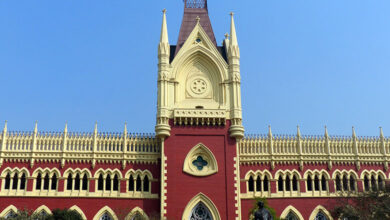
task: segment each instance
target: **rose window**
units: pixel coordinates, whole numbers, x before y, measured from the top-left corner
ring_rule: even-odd
[[[190,87],[192,92],[194,92],[196,94],[202,94],[206,92],[207,88],[207,84],[205,80],[200,78],[196,78],[198,79],[193,80],[191,83]]]

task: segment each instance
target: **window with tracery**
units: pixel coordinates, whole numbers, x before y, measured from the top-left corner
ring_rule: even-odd
[[[140,213],[136,213],[131,219],[132,220],[144,220],[144,218]]]
[[[113,219],[109,213],[105,212],[99,219],[100,220],[113,220]]]
[[[4,218],[7,219],[12,219],[17,217],[18,216],[17,213],[12,210],[10,210],[5,216]]]
[[[286,220],[299,220],[299,219],[293,211],[290,211],[287,215],[285,219]]]
[[[189,219],[190,220],[213,220],[212,214],[211,213],[207,207],[201,202],[199,202],[193,209],[191,212]]]
[[[328,220],[328,219],[324,213],[320,212],[316,215],[315,220]]]
[[[259,192],[263,193],[264,192],[268,192],[269,188],[269,177],[268,179],[267,175],[257,174],[259,175],[250,175],[247,181],[247,191],[250,192]]]

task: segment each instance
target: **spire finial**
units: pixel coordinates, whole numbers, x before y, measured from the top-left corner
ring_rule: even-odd
[[[382,127],[379,127],[380,131],[380,137],[383,138],[384,136]]]
[[[354,126],[352,126],[352,134],[353,138],[356,138],[356,134]]]
[[[161,29],[160,42],[167,43],[168,43],[168,33],[167,29],[166,14],[166,9],[163,9],[163,16]]]
[[[3,133],[6,133],[7,131],[7,120],[5,120],[4,129],[3,128]]]
[[[124,134],[127,134],[127,122],[125,122],[124,127]]]
[[[65,123],[64,133],[67,133],[68,131],[67,124],[67,120]]]
[[[38,121],[35,121],[34,133],[37,133],[38,129],[37,131],[37,125]]]
[[[297,126],[297,136],[300,137],[301,135],[300,129],[298,124]]]
[[[326,124],[325,127],[325,137],[328,137],[328,132]]]
[[[97,134],[97,121],[95,122],[94,133]]]
[[[224,37],[225,35],[225,39],[229,39],[229,34],[227,33],[225,33]]]
[[[200,21],[200,17],[198,15],[196,18],[197,23],[201,22]]]
[[[231,21],[230,34],[230,44],[233,45],[238,45],[235,26],[234,19],[234,15],[233,17],[234,13],[232,12],[230,13],[231,17]]]
[[[272,137],[271,125],[268,125],[268,136],[271,137]]]

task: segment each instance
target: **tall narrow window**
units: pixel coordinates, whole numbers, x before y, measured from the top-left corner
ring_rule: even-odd
[[[15,173],[13,178],[12,189],[17,189],[18,183],[18,175],[19,174]]]
[[[72,190],[73,186],[72,188],[73,177],[72,179],[72,174],[69,174],[67,180],[67,190]]]
[[[118,175],[116,173],[113,180],[113,189],[114,191],[118,191],[119,185]]]
[[[10,189],[10,183],[11,177],[10,179],[10,175],[9,172],[6,176],[5,180],[5,184],[4,188],[6,189]]]
[[[78,174],[76,174],[75,181],[74,186],[75,184],[74,189],[76,190],[80,190],[80,175]]]
[[[320,189],[319,184],[319,180],[318,175],[315,175],[314,182],[314,187],[315,191],[319,191]]]
[[[23,189],[23,191],[26,187],[26,176],[24,172],[21,177],[20,189]]]
[[[133,175],[130,175],[128,189],[130,191],[134,191],[134,180]]]
[[[310,175],[307,177],[307,189],[308,191],[312,191],[313,190],[312,185],[312,179]]]
[[[369,191],[369,180],[366,174],[364,177],[364,187],[365,191]]]
[[[339,175],[337,175],[336,178],[336,191],[341,191],[341,181]]]
[[[111,178],[109,174],[108,174],[106,178],[106,185],[105,189],[106,191],[110,191],[111,189]]]
[[[256,180],[256,191],[261,191],[261,179],[259,175]]]
[[[54,173],[52,177],[51,188],[52,190],[56,190],[57,188],[57,177],[55,173]]]
[[[286,187],[286,191],[290,191],[291,189],[290,182],[290,178],[291,177],[287,176],[285,182]]]
[[[343,189],[344,191],[348,191],[348,181],[346,175],[344,175],[342,181],[343,179]]]
[[[254,181],[252,176],[250,176],[248,183],[248,190],[249,192],[253,192],[254,190]]]
[[[279,176],[278,181],[278,191],[283,191],[283,187],[284,189],[283,184],[283,180],[281,176]]]
[[[149,179],[147,175],[146,174],[143,181],[145,182],[143,182],[144,188],[143,192],[144,191],[145,192],[149,192]]]
[[[88,179],[87,174],[84,174],[82,181],[82,190],[88,190]]]
[[[292,182],[293,186],[293,191],[298,191],[298,183],[297,178],[294,174]]]
[[[138,174],[136,181],[136,191],[141,191],[142,186],[141,188],[141,182],[142,182],[140,177]]]
[[[376,183],[376,181],[373,175],[371,177],[371,184],[372,190],[377,190]]]
[[[322,175],[321,181],[321,185],[322,191],[327,191],[327,181],[325,175]]]
[[[355,191],[355,179],[351,174],[350,179],[350,189],[351,191]]]
[[[48,190],[49,188],[49,183],[50,179],[49,178],[49,174],[46,174],[44,178],[44,187],[43,185],[44,190]]]
[[[103,176],[104,175],[100,174],[98,180],[98,190],[103,190],[103,182],[104,184]]]
[[[268,178],[269,177],[265,176],[263,182],[263,191],[268,191],[269,189],[269,183]]]
[[[379,175],[378,178],[378,184],[379,190],[384,190],[384,186],[382,177]]]
[[[36,190],[41,190],[42,178],[41,174],[40,173],[37,175],[36,182]]]

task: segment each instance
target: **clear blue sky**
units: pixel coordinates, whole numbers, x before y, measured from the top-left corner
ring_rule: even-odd
[[[156,105],[157,51],[161,22],[161,9],[166,8],[170,43],[176,45],[183,12],[182,0],[143,1],[125,0],[64,1],[40,0],[9,1],[2,0],[0,6],[0,127],[7,119],[9,130],[32,130],[36,119],[40,130],[61,131],[67,120],[70,131],[93,131],[94,122],[98,121],[100,131],[122,132],[124,122],[128,122],[128,130],[132,132],[154,132]],[[358,135],[379,135],[378,127],[383,126],[385,135],[390,136],[390,1],[344,0],[293,1],[277,0],[227,0],[221,1],[209,0],[209,13],[218,43],[222,41],[224,33],[229,31],[229,12],[234,10],[241,55],[242,95],[244,125],[247,133],[267,133],[267,125],[271,124],[274,134],[295,134],[296,125],[300,125],[302,134],[323,134],[323,126],[327,125],[331,135],[351,135],[351,127],[355,126]]]

